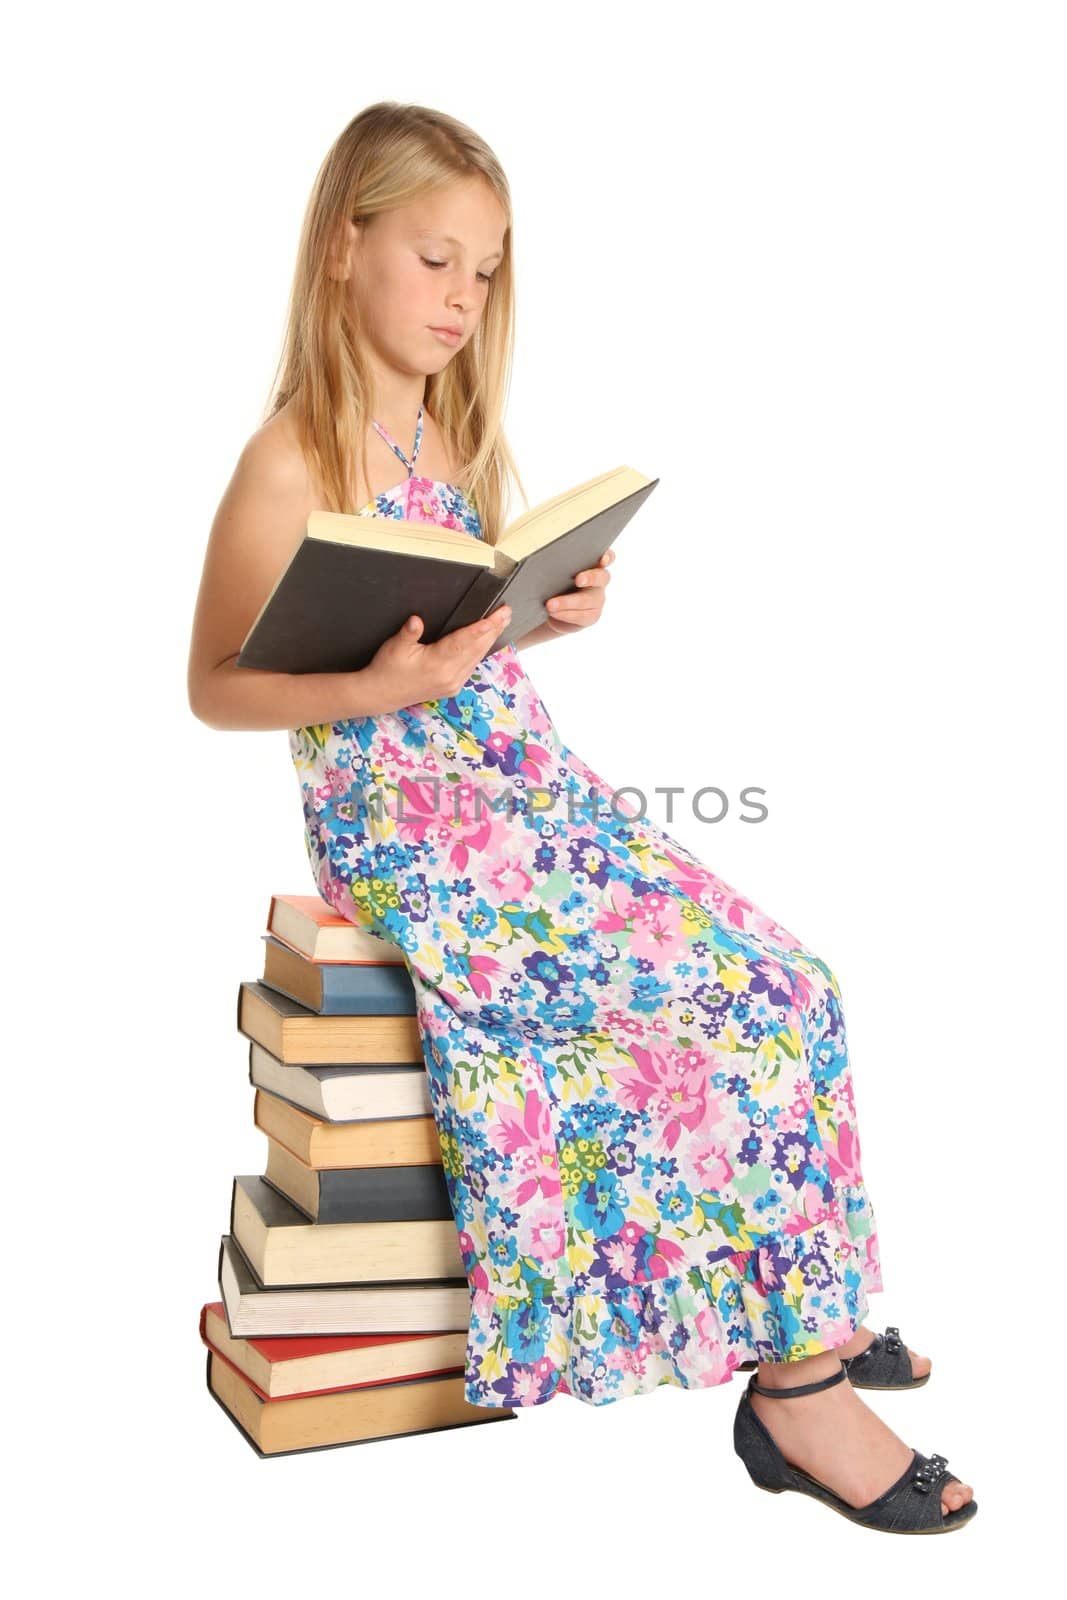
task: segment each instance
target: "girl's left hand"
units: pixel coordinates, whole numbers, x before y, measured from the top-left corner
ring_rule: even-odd
[[[605,597],[604,591],[612,576],[607,568],[614,559],[615,551],[609,548],[594,568],[581,570],[574,579],[579,592],[550,598],[546,603],[548,618],[547,626],[557,633],[566,633],[593,625],[602,613]]]

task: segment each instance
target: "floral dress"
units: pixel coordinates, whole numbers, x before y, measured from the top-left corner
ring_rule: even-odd
[[[561,738],[514,645],[483,658],[458,693],[386,713],[290,731],[290,747],[302,793],[307,851],[319,894],[342,916],[400,948],[413,983],[429,1089],[470,1297],[465,1386],[468,1402],[487,1407],[538,1405],[562,1392],[595,1406],[671,1384],[694,1389],[728,1382],[744,1360],[796,1360],[846,1342],[882,1286],[874,1215],[861,1172],[856,1111],[840,990],[832,968],[657,825],[636,816]],[[412,459],[376,424],[409,473],[359,514],[421,520],[482,535],[477,509],[461,488],[415,474],[423,418],[420,410]]]

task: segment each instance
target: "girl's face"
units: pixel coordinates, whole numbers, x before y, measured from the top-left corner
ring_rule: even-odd
[[[381,361],[395,371],[426,376],[439,371],[473,336],[488,296],[489,279],[502,257],[507,216],[489,185],[479,177],[451,184],[417,201],[371,217],[361,225],[348,223],[349,249],[347,291],[368,340]]]

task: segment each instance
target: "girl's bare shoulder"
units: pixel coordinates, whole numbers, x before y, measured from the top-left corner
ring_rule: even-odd
[[[258,480],[259,487],[282,496],[289,506],[297,505],[306,508],[306,515],[323,502],[312,471],[303,450],[295,418],[290,405],[286,404],[259,426],[246,443],[239,462],[239,471]]]

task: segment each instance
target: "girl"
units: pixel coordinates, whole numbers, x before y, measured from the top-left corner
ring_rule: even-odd
[[[316,508],[437,523],[494,542],[505,522],[506,488],[519,479],[501,428],[514,328],[511,196],[499,162],[471,130],[441,112],[390,102],[369,106],[340,135],[319,171],[304,220],[280,373],[268,418],[243,449],[211,530],[193,630],[188,686],[193,713],[217,729],[286,729],[302,795],[307,851],[318,892],[345,918],[399,946],[412,980],[434,1114],[471,1298],[465,1391],[473,1406],[533,1406],[564,1392],[594,1406],[670,1384],[702,1389],[754,1367],[735,1414],[734,1445],[757,1485],[808,1493],[868,1527],[947,1532],[977,1511],[970,1486],[901,1441],[855,1392],[925,1383],[930,1366],[896,1336],[866,1329],[867,1295],[882,1288],[874,1213],[864,1185],[839,985],[828,966],[663,830],[612,803],[613,790],[562,741],[520,658],[531,647],[594,625],[603,613],[613,551],[547,607],[550,619],[513,645],[491,650],[509,610],[426,645],[414,614],[360,672],[289,675],[234,667],[238,647]]]

